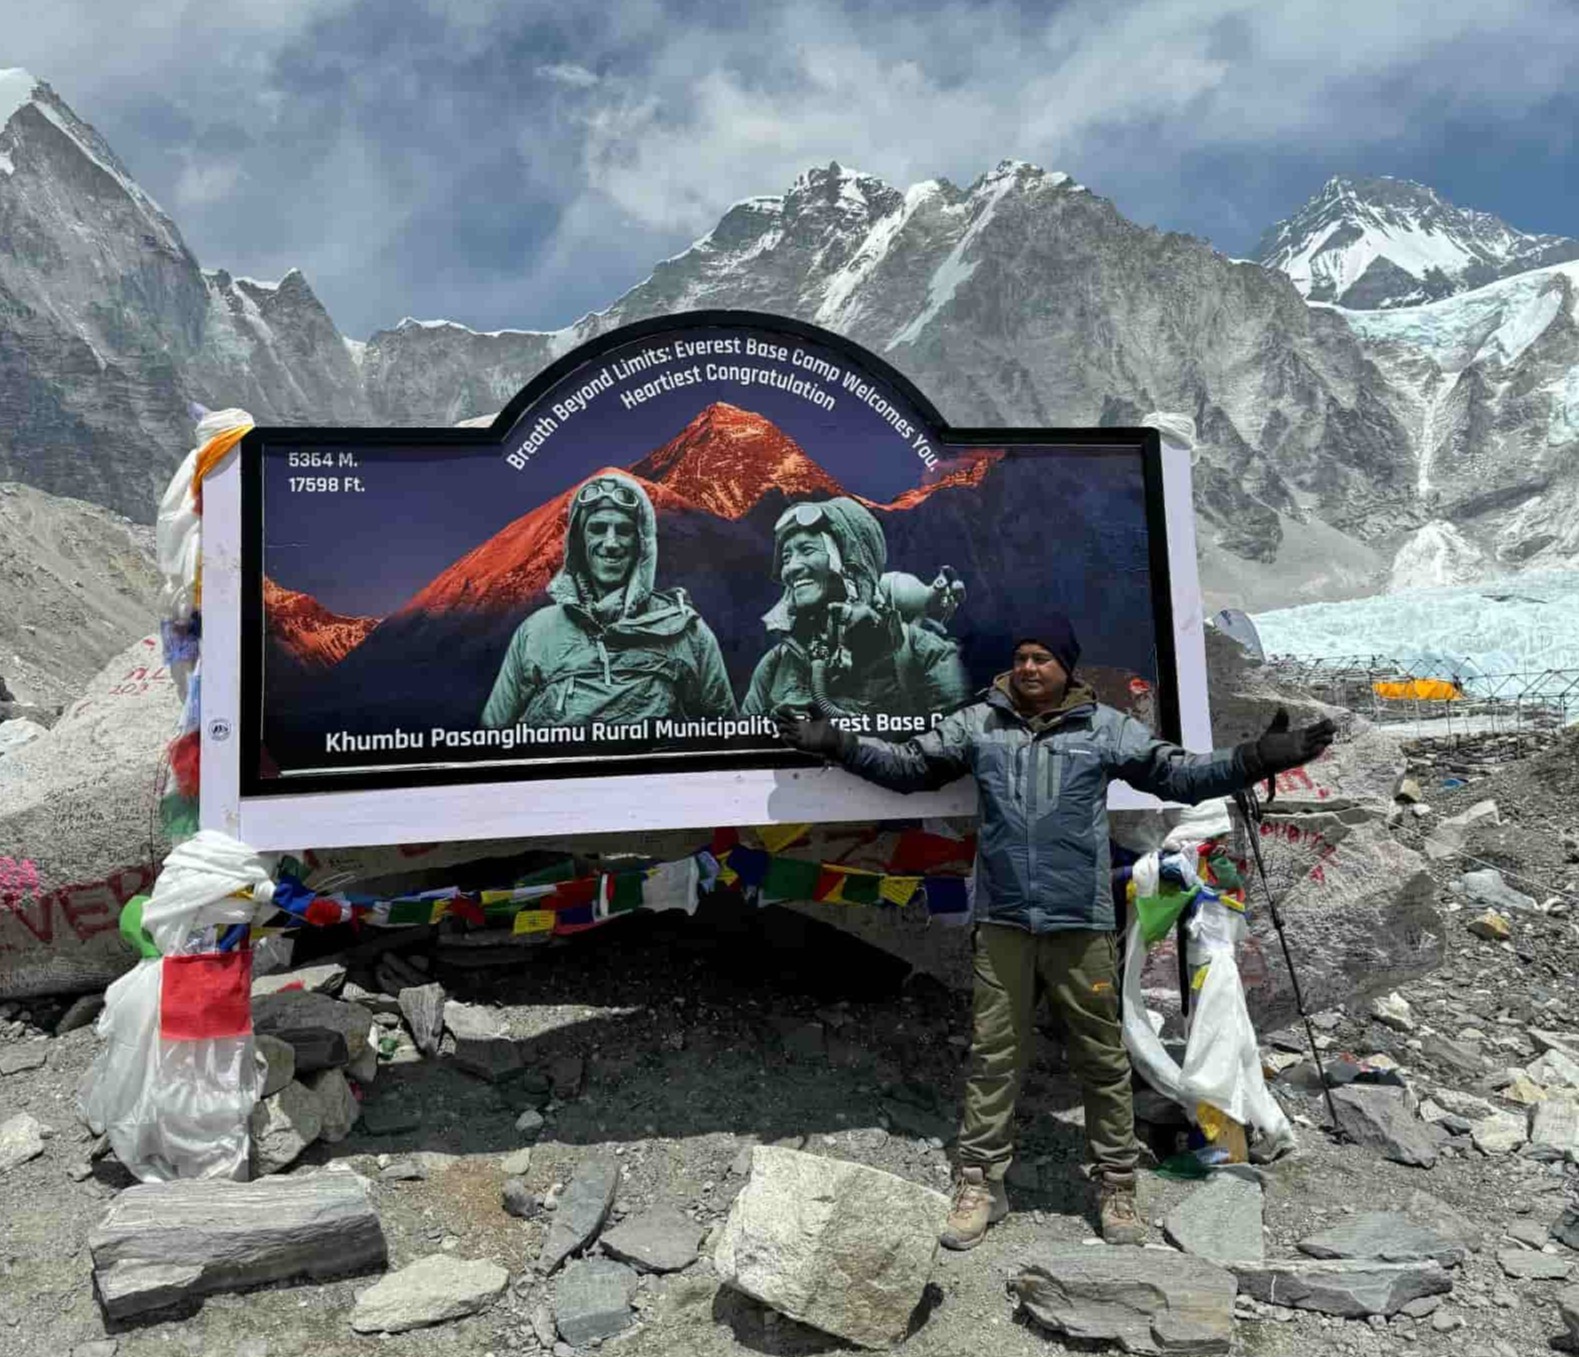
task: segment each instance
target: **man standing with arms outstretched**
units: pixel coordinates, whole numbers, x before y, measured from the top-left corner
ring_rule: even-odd
[[[1130,1063],[1122,1038],[1106,806],[1110,777],[1170,801],[1193,803],[1229,794],[1320,755],[1335,734],[1330,720],[1290,732],[1283,711],[1258,740],[1200,755],[1155,738],[1139,721],[1098,703],[1092,690],[1073,678],[1080,648],[1068,618],[1056,613],[1015,643],[1012,668],[997,678],[983,697],[921,735],[899,744],[853,735],[827,720],[780,720],[781,734],[794,747],[830,758],[866,779],[898,791],[934,789],[970,772],[979,786],[979,819],[975,906],[973,1034],[952,1208],[941,1243],[955,1249],[972,1248],[1009,1209],[1002,1181],[1012,1160],[1014,1103],[1033,1044],[1032,1022],[1039,980],[1065,1027],[1069,1062],[1082,1087],[1090,1174],[1097,1182],[1102,1234],[1110,1243],[1139,1244],[1146,1233],[1135,1202],[1138,1148],[1133,1125]]]

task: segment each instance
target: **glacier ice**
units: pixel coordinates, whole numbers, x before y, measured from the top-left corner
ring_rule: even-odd
[[[1538,675],[1548,670],[1579,670],[1579,571],[1545,571],[1471,585],[1414,589],[1339,602],[1316,603],[1260,613],[1253,618],[1268,656],[1340,659],[1374,656],[1397,662],[1418,676],[1450,678],[1464,683],[1467,691],[1511,691],[1507,684],[1489,685],[1486,680],[1516,674]]]

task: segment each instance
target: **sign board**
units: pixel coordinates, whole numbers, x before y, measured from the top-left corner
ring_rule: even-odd
[[[827,332],[779,317],[706,311],[631,325],[581,346],[534,379],[486,429],[254,429],[205,485],[202,821],[264,848],[970,813],[975,794],[968,784],[902,798],[783,748],[772,732],[778,710],[823,711],[862,735],[907,739],[990,684],[1026,627],[1055,608],[1070,615],[1085,648],[1080,670],[1102,699],[1195,746],[1208,736],[1187,454],[1163,448],[1155,430],[951,429],[912,384],[878,358]]]

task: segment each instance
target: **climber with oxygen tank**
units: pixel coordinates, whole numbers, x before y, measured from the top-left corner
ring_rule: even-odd
[[[903,572],[885,572],[887,549],[882,528],[869,510],[850,498],[790,505],[775,524],[773,574],[783,587],[782,597],[762,620],[775,641],[757,664],[741,709],[746,714],[810,713],[829,720],[879,713],[889,717],[930,718],[968,701],[970,686],[957,646],[945,629],[964,596],[964,584],[950,567],[943,566],[930,584]]]
[[[952,1205],[941,1243],[953,1249],[971,1248],[1009,1209],[1003,1181],[1012,1160],[1014,1106],[1033,1042],[1033,1017],[1039,981],[1064,1026],[1069,1063],[1082,1086],[1090,1177],[1097,1182],[1102,1235],[1111,1243],[1140,1244],[1146,1232],[1136,1202],[1137,1143],[1133,1122],[1130,1062],[1122,1036],[1107,816],[1107,782],[1115,778],[1169,801],[1192,804],[1224,796],[1316,758],[1336,733],[1329,719],[1292,731],[1284,711],[1256,741],[1197,754],[1157,738],[1138,721],[1098,702],[1092,690],[1073,676],[1081,649],[1068,618],[1055,614],[1022,629],[1010,665],[976,701],[943,717],[933,728],[900,742],[851,733],[836,716],[779,716],[781,737],[797,749],[822,756],[875,783],[902,792],[938,788],[968,773],[976,779],[979,799],[978,851],[975,865],[973,1030]]]

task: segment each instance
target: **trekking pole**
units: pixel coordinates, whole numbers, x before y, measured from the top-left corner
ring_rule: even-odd
[[[1253,788],[1233,793],[1233,798],[1246,824],[1253,855],[1265,900],[1289,974],[1297,1010],[1304,1026],[1314,1067],[1322,1088],[1336,1139],[1342,1140],[1344,1135],[1330,1087],[1322,1067],[1313,1027],[1305,1007],[1297,973],[1279,910],[1270,888],[1260,845],[1261,806]]]

